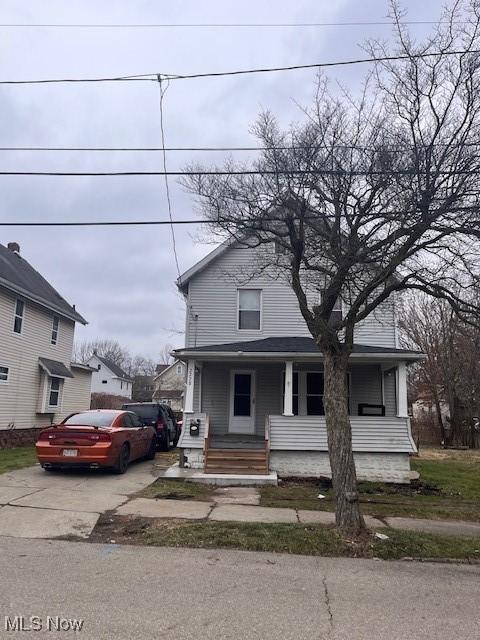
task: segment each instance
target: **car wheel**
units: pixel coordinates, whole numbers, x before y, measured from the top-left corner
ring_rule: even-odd
[[[166,429],[163,434],[161,439],[160,450],[164,452],[168,452],[170,448],[169,434],[168,429]]]
[[[148,451],[145,457],[146,460],[152,460],[155,458],[156,450],[156,439],[155,437],[151,439],[150,445]]]
[[[127,470],[129,462],[130,454],[130,448],[128,444],[124,443],[121,448],[116,462],[113,468],[114,473],[120,474],[124,474]]]

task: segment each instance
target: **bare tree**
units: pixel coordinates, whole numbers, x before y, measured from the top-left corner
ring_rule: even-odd
[[[355,327],[396,293],[411,289],[448,301],[455,313],[466,316],[478,313],[477,302],[463,296],[478,279],[479,198],[478,193],[480,116],[478,11],[475,0],[460,0],[445,14],[425,44],[412,41],[401,22],[402,16],[395,2],[391,6],[396,38],[394,51],[375,41],[368,46],[374,56],[397,55],[404,59],[377,62],[367,76],[360,96],[333,93],[326,79],[320,77],[313,106],[304,110],[304,121],[283,132],[270,112],[261,115],[253,130],[264,150],[253,164],[238,166],[231,160],[221,169],[229,174],[189,176],[184,185],[196,195],[212,232],[222,238],[229,236],[246,245],[264,248],[256,268],[287,279],[297,297],[301,313],[324,358],[324,404],[338,528],[356,533],[365,527],[359,508],[347,397],[347,365],[353,348]],[[333,312],[340,298],[348,309],[342,320]],[[256,173],[231,174],[239,169]]]
[[[126,369],[129,367],[131,359],[130,353],[115,340],[107,339],[96,339],[92,341],[84,341],[75,345],[74,350],[74,358],[79,362],[87,362],[94,352],[103,357],[107,358],[119,366]]]
[[[416,294],[403,309],[401,325],[408,345],[422,350],[426,355],[426,360],[417,365],[415,375],[419,383],[427,388],[433,400],[442,441],[447,445],[459,445],[476,447],[478,442],[476,423],[480,410],[480,329],[462,321],[444,300],[432,300],[423,294]],[[447,403],[449,410],[449,418],[446,422],[442,416],[441,405]],[[479,293],[473,293],[477,299]]]
[[[167,343],[161,348],[159,356],[159,362],[162,364],[170,364],[173,360],[172,356],[171,354],[173,350],[173,346],[171,344]]]

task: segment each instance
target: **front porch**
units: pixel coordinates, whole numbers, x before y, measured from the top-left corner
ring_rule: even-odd
[[[267,474],[273,470],[284,476],[330,476],[330,471],[323,403],[323,369],[321,353],[294,353],[256,352],[199,353],[199,347],[195,354],[178,354],[188,362],[183,433],[179,445],[183,451],[183,459],[190,467],[203,469],[207,473],[247,473]],[[354,454],[359,478],[404,482],[409,480],[409,454],[416,450],[410,431],[406,393],[406,363],[419,355],[401,350],[366,347],[358,347],[352,356],[348,376],[349,399]]]

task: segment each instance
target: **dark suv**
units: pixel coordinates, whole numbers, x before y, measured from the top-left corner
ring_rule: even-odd
[[[167,405],[154,402],[148,402],[144,403],[127,403],[122,405],[122,409],[136,413],[144,425],[151,425],[155,428],[156,434],[157,450],[168,451],[171,445],[176,446],[180,433],[175,416],[171,408]]]

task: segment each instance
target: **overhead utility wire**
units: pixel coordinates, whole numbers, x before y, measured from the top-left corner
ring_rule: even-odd
[[[270,23],[157,23],[69,23],[1,23],[0,28],[66,28],[70,29],[77,28],[86,28],[101,29],[108,28],[119,29],[128,28],[141,29],[164,28],[283,28],[287,27],[298,28],[312,27],[351,26],[395,26],[396,22],[389,20],[374,20],[370,21],[317,22],[300,22],[290,23],[286,22]],[[452,24],[445,21],[417,20],[403,20],[398,23],[401,25],[413,25]],[[461,25],[467,23],[463,21],[454,21],[453,24]]]
[[[31,221],[27,222],[9,221],[0,221],[0,227],[7,226],[30,227],[78,227],[101,226],[152,226],[202,224],[218,224],[219,220],[208,220],[202,219],[198,220],[186,219],[168,220],[137,220],[115,221],[43,221],[37,222]],[[455,207],[449,209],[449,213],[462,212],[477,212],[480,208],[479,206],[471,205],[473,206]],[[399,215],[409,213],[405,211],[387,211],[386,214],[393,215]],[[316,220],[318,216],[315,216],[311,219]],[[303,218],[308,220],[308,216]]]
[[[325,170],[321,169],[301,170],[291,169],[293,170],[214,170],[192,171],[145,171],[79,172],[63,171],[59,172],[37,171],[0,171],[0,176],[39,176],[62,177],[104,177],[127,176],[231,176],[256,175],[311,175],[334,176],[393,176],[397,175],[414,176],[420,174],[425,174],[429,172],[422,170],[355,170],[351,171],[345,170]],[[452,175],[480,175],[480,168],[471,170],[443,171],[435,172],[439,175],[447,176]]]
[[[164,89],[162,85],[162,76],[158,75],[159,93],[159,108],[160,122],[161,142],[163,150],[162,156],[163,160],[164,178],[167,202],[168,213],[171,224],[171,233],[172,245],[177,272],[179,277],[181,275],[177,253],[175,233],[173,225],[172,206],[169,185],[167,167],[167,163],[165,147],[164,117],[163,108],[163,103],[165,94],[168,89],[169,83],[168,79]]]
[[[173,74],[161,73],[162,77],[171,81],[176,80],[194,79],[210,77],[220,77],[296,70],[334,67],[379,62],[420,59],[432,57],[480,53],[480,50],[455,50],[448,51],[403,55],[376,57],[300,65],[294,65],[278,67],[256,68],[219,72],[214,72],[190,74]],[[0,85],[6,85],[72,83],[130,82],[137,81],[158,82],[158,73],[152,74],[141,74],[124,76],[92,78],[39,79],[35,80],[0,80]]]

